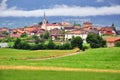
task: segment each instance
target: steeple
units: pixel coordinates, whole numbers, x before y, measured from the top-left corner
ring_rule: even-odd
[[[45,30],[47,30],[47,24],[46,15],[44,11],[43,22],[42,20],[42,25]]]
[[[46,20],[46,15],[44,11],[44,15],[43,19]]]

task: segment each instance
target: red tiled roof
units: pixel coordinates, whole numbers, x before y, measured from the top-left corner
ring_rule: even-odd
[[[106,40],[108,42],[113,42],[120,41],[120,37],[107,37]]]

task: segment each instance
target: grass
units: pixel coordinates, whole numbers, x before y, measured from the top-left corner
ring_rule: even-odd
[[[22,70],[0,70],[0,80],[119,80],[120,78],[119,74],[120,76],[120,74],[116,73],[101,73],[93,72],[95,73],[91,72],[71,72],[67,71],[69,72],[65,71],[40,71],[42,70],[38,71],[30,71],[24,70],[26,71]]]
[[[8,60],[12,59],[13,60],[20,59],[24,59],[39,58],[46,58],[58,56],[69,54],[76,52],[76,50],[38,50],[34,51],[30,50],[21,50],[13,49],[4,48],[0,49],[0,59],[3,60]]]
[[[115,69],[120,70],[120,48],[114,47],[116,48],[107,48],[91,49],[84,51],[86,52],[81,52],[81,54],[73,55],[75,56],[70,56],[62,58],[53,59],[49,60],[42,60],[44,61],[38,60],[11,60],[13,59],[9,60],[2,60],[0,61],[0,65],[20,65],[35,66],[48,66],[63,67],[79,68],[91,68],[95,69],[93,68],[102,69]],[[14,55],[11,54],[7,55],[5,55],[9,57]],[[58,52],[51,51],[52,54],[53,52],[58,54],[59,50]],[[48,51],[46,51],[46,53],[51,53]],[[18,50],[19,53],[18,54],[22,51]],[[39,56],[37,55],[36,55],[37,57]],[[0,57],[2,56],[1,54]]]

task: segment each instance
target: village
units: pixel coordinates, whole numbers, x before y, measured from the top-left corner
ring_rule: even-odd
[[[114,24],[110,26],[96,26],[92,24],[94,23],[90,22],[84,22],[82,25],[78,24],[72,24],[68,22],[51,23],[48,23],[45,13],[44,12],[43,21],[42,19],[41,23],[37,24],[38,25],[27,26],[23,28],[18,28],[10,29],[6,27],[0,28],[0,39],[4,39],[8,35],[10,36],[8,37],[15,38],[20,38],[20,37],[25,35],[28,36],[40,36],[44,34],[45,34],[46,31],[48,31],[50,36],[53,41],[60,41],[58,42],[65,40],[63,41],[71,40],[73,36],[76,37],[78,36],[82,38],[84,44],[85,42],[86,44],[86,39],[88,34],[90,33],[94,33],[99,35],[100,36],[104,37],[104,39],[105,39],[107,43],[107,47],[114,47],[116,42],[120,41],[120,37],[118,35],[120,31],[115,29]],[[7,45],[4,40],[3,42],[2,40],[1,41],[0,47],[1,45],[1,47],[5,47],[5,45]]]

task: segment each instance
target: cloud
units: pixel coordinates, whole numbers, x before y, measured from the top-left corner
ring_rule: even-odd
[[[14,17],[38,17],[43,16],[44,11],[45,11],[47,16],[85,16],[83,17],[88,16],[94,16],[109,15],[120,15],[120,11],[119,8],[120,10],[120,5],[107,6],[101,7],[88,7],[90,6],[86,7],[74,6],[60,5],[56,5],[53,7],[47,9],[43,9],[29,10],[25,10],[17,9],[16,7],[8,8],[7,7],[6,1],[8,0],[3,0],[1,4],[0,3],[0,7],[3,7],[1,8],[0,9],[0,17],[11,17],[9,16]]]
[[[6,5],[7,0],[2,0],[1,4],[0,5],[0,10],[5,10],[7,7],[7,3]]]

